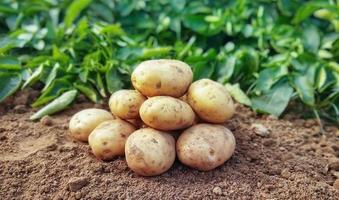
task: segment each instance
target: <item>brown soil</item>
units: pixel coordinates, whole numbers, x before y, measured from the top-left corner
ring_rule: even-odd
[[[95,105],[83,102],[73,106],[73,108],[40,122],[33,122],[26,120],[34,112],[23,105],[19,106],[0,106],[0,199],[327,199],[339,199],[339,142],[339,130],[334,127],[325,127],[325,133],[321,133],[320,129],[313,120],[287,119],[278,120],[268,116],[257,116],[246,108],[238,106],[238,113],[226,126],[232,130],[235,135],[237,143],[236,151],[232,158],[219,168],[209,172],[201,172],[188,168],[177,161],[169,171],[157,177],[141,177],[136,175],[128,169],[123,157],[110,162],[103,162],[96,159],[92,154],[87,144],[73,141],[68,135],[67,125],[70,118],[74,113],[84,108],[92,107]]]

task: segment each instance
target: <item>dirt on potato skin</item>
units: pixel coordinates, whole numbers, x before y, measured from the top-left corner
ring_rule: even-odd
[[[241,106],[237,106],[237,114],[226,125],[235,135],[237,144],[235,153],[232,158],[220,167],[209,172],[201,172],[189,168],[176,161],[170,170],[160,176],[152,177],[140,177],[129,170],[123,156],[107,163],[97,160],[90,151],[88,144],[74,141],[68,136],[68,123],[72,115],[82,109],[96,106],[82,101],[65,111],[50,118],[51,123],[33,122],[27,120],[33,111],[27,107],[18,111],[14,106],[8,107],[1,106],[3,111],[0,116],[0,199],[133,199],[327,199],[339,199],[339,189],[334,186],[334,182],[338,179],[339,133],[338,129],[334,127],[325,127],[326,132],[322,134],[318,125],[311,120],[299,120],[276,119],[269,116],[257,116],[247,108]],[[268,132],[262,134],[255,128],[258,124],[266,128]]]

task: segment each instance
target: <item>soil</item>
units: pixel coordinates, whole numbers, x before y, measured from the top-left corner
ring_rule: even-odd
[[[26,106],[27,102],[20,102],[16,105],[8,102],[0,107],[0,199],[130,199],[327,199],[339,199],[339,131],[337,127],[325,126],[323,133],[315,120],[308,120],[296,119],[292,116],[287,116],[283,119],[279,119],[269,116],[259,116],[242,106],[237,106],[237,114],[225,126],[232,130],[236,138],[237,144],[235,153],[232,158],[219,168],[208,172],[201,172],[189,168],[176,161],[170,170],[160,176],[152,177],[142,177],[135,174],[128,168],[123,156],[107,163],[97,160],[90,151],[88,144],[74,141],[68,136],[68,123],[72,115],[81,109],[100,106],[84,102],[79,102],[70,109],[37,122],[28,121],[29,116],[35,111]]]

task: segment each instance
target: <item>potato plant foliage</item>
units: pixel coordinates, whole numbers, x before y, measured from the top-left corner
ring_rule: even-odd
[[[29,1],[1,0],[0,8],[0,102],[16,91],[30,86],[41,89],[41,94],[31,106],[38,107],[47,105],[66,91],[76,90],[98,104],[111,93],[119,89],[131,87],[130,76],[134,67],[143,60],[157,58],[171,58],[181,60],[192,66],[195,80],[203,78],[210,78],[225,84],[235,100],[251,107],[257,112],[268,113],[279,116],[283,113],[290,101],[294,101],[306,116],[311,114],[339,123],[339,4],[338,0],[317,1],[295,0],[262,0],[258,1],[242,0],[199,1],[173,0],[150,1],[146,0],[33,0]]]

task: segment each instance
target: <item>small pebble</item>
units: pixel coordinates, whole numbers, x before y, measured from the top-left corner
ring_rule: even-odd
[[[271,146],[276,145],[276,141],[272,139],[266,139],[268,140],[264,140],[263,143],[264,146]]]
[[[82,194],[79,192],[75,194],[75,198],[77,199],[81,199],[82,198]]]
[[[281,171],[281,176],[284,178],[289,178],[291,176],[291,172],[290,174],[289,169],[286,169],[286,168]]]
[[[53,123],[53,121],[51,117],[47,115],[43,117],[42,117],[40,121],[43,125],[47,126],[51,126]]]
[[[334,183],[333,182],[333,187],[337,189],[339,189],[339,179],[336,179]]]
[[[89,184],[89,182],[87,178],[85,177],[78,177],[76,178],[72,178],[68,183],[69,190],[73,192],[77,191],[84,187],[88,184]]]
[[[215,195],[222,195],[223,193],[222,194],[222,189],[221,188],[217,186],[218,187],[214,187],[213,192]]]
[[[332,175],[335,176],[338,180],[339,178],[339,172],[337,171],[331,171]]]
[[[256,123],[257,124],[253,124],[252,123],[251,128],[254,132],[256,134],[262,137],[265,137],[269,135],[270,133],[270,132],[264,125]]]

